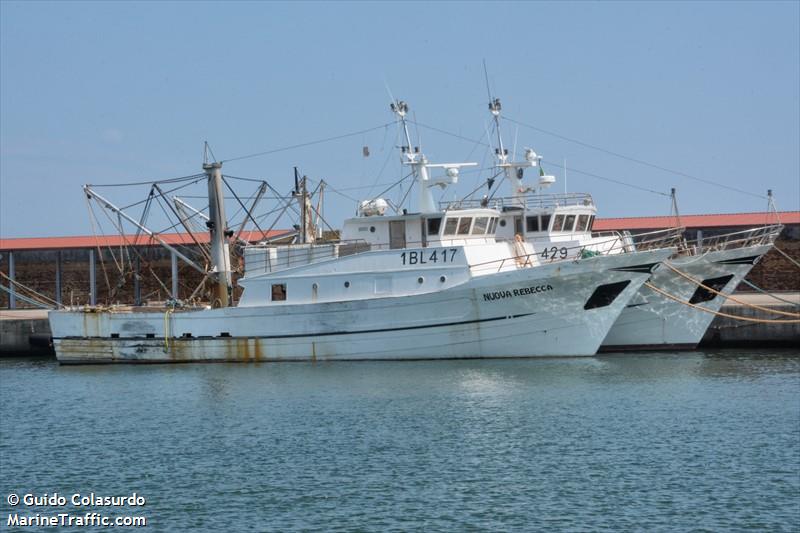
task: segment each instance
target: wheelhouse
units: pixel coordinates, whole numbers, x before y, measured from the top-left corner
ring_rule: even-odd
[[[416,247],[463,245],[494,242],[502,214],[495,209],[483,208],[454,209],[431,213],[409,213],[395,216],[375,215],[357,217],[346,220],[343,227],[341,238],[343,242],[362,241],[374,248],[388,248],[393,249]]]

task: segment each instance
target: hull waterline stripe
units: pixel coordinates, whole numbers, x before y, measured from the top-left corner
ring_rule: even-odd
[[[483,319],[462,321],[455,322],[402,327],[352,331],[341,331],[298,334],[256,336],[227,336],[209,337],[203,336],[184,338],[186,337],[170,337],[176,340],[202,340],[206,341],[211,340],[223,339],[227,340],[241,338],[280,339],[310,337],[317,337],[341,335],[352,335],[391,332],[434,328],[474,324],[490,322],[509,319],[515,319],[530,316],[536,313],[526,313],[524,314],[503,316]],[[135,337],[54,337],[55,340],[98,339],[118,341],[128,340],[147,341],[159,340],[163,341],[164,337],[153,337],[147,338],[139,336]]]

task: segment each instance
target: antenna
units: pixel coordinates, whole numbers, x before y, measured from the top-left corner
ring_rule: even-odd
[[[671,195],[671,203],[670,216],[675,216],[676,220],[677,227],[680,227],[682,225],[678,208],[676,194],[676,188],[671,188],[670,197]]]
[[[488,72],[485,57],[483,60],[483,67],[485,78],[486,87],[487,91],[487,96],[491,102],[492,98],[488,77]]]
[[[216,158],[209,144],[206,139],[206,141],[204,141],[203,160],[203,165],[208,164],[209,160],[208,156],[210,155],[214,162],[217,162]]]
[[[775,216],[776,222],[780,225],[780,219],[774,199],[773,193],[772,189],[767,189],[767,216],[768,218],[771,211]]]

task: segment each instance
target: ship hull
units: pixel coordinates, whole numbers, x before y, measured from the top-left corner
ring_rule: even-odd
[[[623,310],[600,347],[600,352],[656,350],[688,350],[696,348],[713,320],[726,300],[724,296],[709,294],[703,295],[697,284],[687,279],[665,265],[652,276],[651,283],[663,291],[677,298],[681,303],[657,293],[644,285]],[[730,295],[772,245],[753,246],[709,252],[702,255],[670,259],[667,264],[696,280],[719,287],[718,291],[724,295]],[[707,310],[695,309],[681,302],[691,302],[697,300],[692,303]]]
[[[594,355],[622,310],[669,251],[654,251],[557,263],[476,277],[458,286],[427,294],[312,304],[243,307],[174,312],[50,312],[56,354],[60,363],[107,363],[225,361],[304,361],[433,359]],[[625,285],[609,304],[586,308],[598,288],[617,283]]]

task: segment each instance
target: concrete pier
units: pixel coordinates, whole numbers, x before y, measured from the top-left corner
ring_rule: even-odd
[[[750,307],[754,305],[788,313],[800,313],[800,293],[775,293],[778,297],[791,303],[783,303],[767,295],[759,294],[744,294],[738,293],[733,296],[745,304],[729,301],[719,309],[721,313],[758,320],[766,322],[752,322],[717,316],[705,334],[701,346],[793,346],[800,349],[800,323],[776,322],[780,321],[798,320],[792,317]]]
[[[43,356],[54,355],[50,342],[51,334],[46,310],[0,310],[0,357],[19,356]]]

